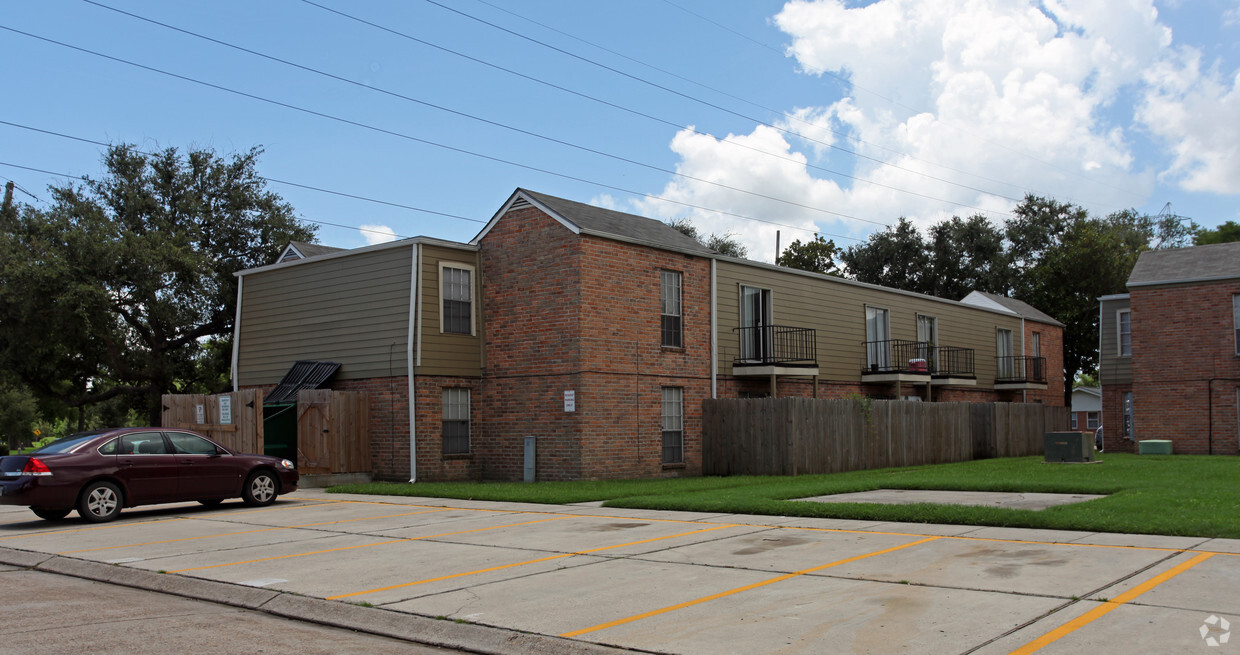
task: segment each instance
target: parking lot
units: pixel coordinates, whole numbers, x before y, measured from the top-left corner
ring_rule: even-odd
[[[1240,643],[1229,644],[1228,623],[1240,619],[1240,541],[1232,540],[629,510],[586,506],[521,505],[440,499],[343,496],[312,489],[296,492],[268,508],[251,509],[236,501],[211,509],[188,504],[126,510],[116,522],[98,525],[37,520],[26,508],[0,507],[0,562],[63,572],[109,570],[123,584],[125,572],[166,575],[167,591],[189,596],[174,583],[210,590],[211,600],[252,597],[259,610],[277,606],[275,600],[318,599],[306,619],[317,620],[327,607],[388,627],[405,614],[410,626],[491,627],[537,635],[569,649],[592,644],[667,653],[857,653],[1162,652],[1240,652]]]

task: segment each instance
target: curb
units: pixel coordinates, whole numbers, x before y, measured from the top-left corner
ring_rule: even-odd
[[[257,611],[284,618],[387,637],[434,647],[446,648],[486,655],[510,655],[516,653],[537,653],[551,655],[614,655],[633,651],[552,636],[521,632],[497,627],[435,619],[419,615],[310,597],[284,592],[144,570],[118,565],[0,547],[0,564],[150,591]]]

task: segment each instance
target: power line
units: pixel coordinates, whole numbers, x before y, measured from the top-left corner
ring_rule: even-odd
[[[991,146],[1000,148],[1076,178],[1092,182],[1097,182],[1071,169],[1050,162],[1017,148],[993,141],[952,123],[939,120],[941,124]],[[662,0],[667,4],[708,23],[778,54],[783,58],[785,54],[768,45],[730,28],[708,17],[690,10],[677,4],[671,0]],[[862,86],[847,78],[831,71],[824,70],[822,73],[834,78],[848,86],[865,92],[914,114],[925,113],[932,113],[909,106]],[[927,161],[929,163],[960,173],[973,176],[988,181],[1019,188],[1019,185],[997,180]],[[1118,186],[1102,182],[1100,184],[1122,192],[1131,196],[1139,197],[1143,195]],[[1099,207],[1105,203],[1089,202]],[[1087,202],[1066,198],[1074,202]]]
[[[380,230],[376,230],[358,226],[352,226],[325,221],[300,217],[295,217],[296,220],[309,223],[347,229],[354,229],[363,232],[367,232],[384,235],[390,235],[399,238],[412,238],[405,236]],[[56,172],[43,169],[16,164],[8,162],[0,161],[0,166],[4,166],[72,179],[90,183],[91,180],[87,177]],[[270,180],[268,181],[279,182],[276,180]]]
[[[533,166],[440,143],[295,105],[271,99],[119,58],[19,30],[0,24],[0,29],[148,71],[277,106],[349,125],[470,156],[507,165],[650,199],[726,216],[784,227],[809,233],[820,233],[839,238],[861,241],[854,237],[830,234],[816,230],[707,207],[633,190],[618,186]],[[843,218],[871,222],[852,216],[834,213]]]
[[[691,126],[687,126],[587,94],[471,56],[388,27],[309,0],[301,0],[301,2],[339,16],[420,44],[508,74],[637,116],[697,135],[715,139],[713,135],[702,132]],[[792,162],[809,169],[821,171],[839,177],[943,203],[957,206],[985,213],[1011,216],[1010,212],[992,210],[927,195],[827,168],[793,157],[771,152],[739,142],[719,139],[721,143]],[[988,194],[1013,200],[998,194]]]
[[[830,215],[841,216],[837,212],[690,175],[577,144],[468,113],[353,80],[244,47],[102,4],[93,0],[82,0],[86,3],[209,42],[325,77],[370,91],[386,95],[489,125],[546,141],[673,176],[760,198]],[[860,218],[854,219],[885,227],[889,224]]]
[[[423,0],[428,3],[495,29],[629,79],[731,115],[807,141],[891,168],[979,193],[996,196],[1014,202],[1019,202],[1019,199],[956,182],[901,166],[842,147],[747,115],[626,72],[490,22],[433,0]],[[992,210],[961,204],[961,206],[983,212],[991,212]]]

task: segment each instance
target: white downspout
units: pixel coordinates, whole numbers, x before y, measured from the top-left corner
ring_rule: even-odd
[[[412,252],[409,321],[406,353],[409,406],[410,483],[417,482],[416,383],[415,341],[420,359],[420,327],[418,318],[421,295],[420,290],[419,274],[421,269],[421,243],[416,243]]]
[[[717,398],[718,343],[717,326],[717,272],[716,268],[717,260],[712,257],[710,261],[710,336],[711,394],[712,400]]]
[[[239,350],[239,343],[242,309],[242,292],[244,280],[244,275],[238,275],[238,286],[234,325],[234,337],[232,347],[231,372],[232,386],[233,393],[237,391],[239,387],[238,376]]]

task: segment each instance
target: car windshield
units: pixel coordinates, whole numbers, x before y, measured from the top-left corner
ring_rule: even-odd
[[[64,437],[31,452],[31,454],[48,454],[65,453],[71,451],[83,443],[90,440],[103,433],[103,430],[94,430],[96,431],[84,432]]]

